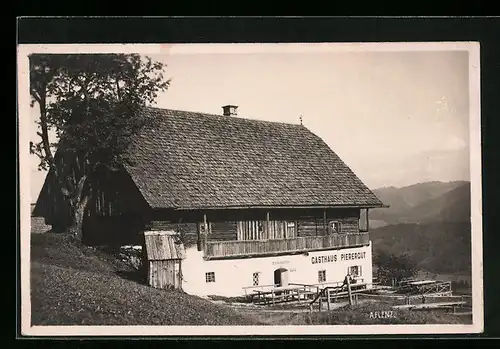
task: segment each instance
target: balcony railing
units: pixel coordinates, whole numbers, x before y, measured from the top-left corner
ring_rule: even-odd
[[[323,236],[300,237],[288,239],[254,240],[216,241],[207,241],[205,251],[205,257],[209,259],[212,258],[257,256],[262,255],[280,253],[296,253],[334,248],[347,247],[351,247],[369,244],[369,233],[358,233],[356,234],[339,234]]]

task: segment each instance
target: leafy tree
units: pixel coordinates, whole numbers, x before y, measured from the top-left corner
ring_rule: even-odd
[[[393,253],[389,253],[381,250],[374,258],[374,262],[377,267],[376,275],[380,283],[385,284],[391,284],[392,279],[398,282],[406,278],[410,278],[416,276],[419,270],[415,261],[407,254],[403,254],[397,255]]]
[[[68,221],[62,223],[71,234],[81,239],[83,215],[92,192],[97,170],[103,168],[116,172],[128,160],[124,154],[134,134],[147,122],[147,117],[136,111],[145,106],[155,103],[158,93],[164,91],[168,88],[170,81],[164,78],[164,64],[136,54],[34,54],[30,57],[30,91],[32,99],[31,106],[38,105],[40,116],[38,123],[39,129],[39,141],[30,143],[30,152],[40,158],[39,169],[49,170],[68,208]],[[58,141],[50,139],[55,134]]]

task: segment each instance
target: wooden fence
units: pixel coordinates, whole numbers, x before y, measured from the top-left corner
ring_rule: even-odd
[[[368,233],[359,233],[357,234],[335,234],[324,236],[299,237],[287,239],[253,240],[219,241],[207,241],[205,252],[205,257],[210,258],[237,256],[252,256],[272,253],[289,252],[298,252],[316,250],[320,250],[335,247],[351,247],[369,244],[369,237]]]

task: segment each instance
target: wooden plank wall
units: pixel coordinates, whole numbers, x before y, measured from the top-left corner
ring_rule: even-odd
[[[323,219],[318,218],[314,219],[308,219],[298,220],[298,237],[321,236],[325,235],[324,232]],[[340,222],[341,226],[341,232],[348,234],[354,234],[359,232],[359,225],[357,217],[349,217],[343,218],[327,219],[327,228],[330,221],[336,221]]]
[[[354,234],[359,233],[359,219],[356,217],[352,217],[348,218],[336,219],[331,219],[341,223],[341,232],[347,234]]]
[[[207,236],[207,241],[215,241],[213,240],[223,241],[236,240],[236,222],[209,222],[209,233]],[[202,223],[192,223],[188,222],[182,223],[178,223],[166,221],[152,221],[147,229],[153,230],[176,231],[180,230],[193,239],[197,238],[198,229],[197,225]]]
[[[149,261],[148,280],[148,284],[153,287],[162,289],[171,287],[176,288],[182,288],[182,285],[179,274],[180,272],[180,265],[179,261],[173,260],[160,260],[156,261]]]
[[[83,240],[86,244],[93,245],[141,245],[143,241],[144,224],[142,221],[140,216],[128,215],[124,215],[122,216],[88,216],[84,217],[83,226]]]
[[[323,232],[323,219],[318,218],[314,219],[315,218],[312,218],[308,219],[298,220],[298,236],[300,237],[319,236],[324,235]]]
[[[284,238],[287,231],[287,229],[286,222],[282,221],[276,221],[274,220],[269,222],[269,230],[268,235],[269,239],[280,239]],[[293,235],[291,236],[295,235],[295,231],[293,231]],[[289,232],[292,233],[292,231]]]
[[[55,230],[64,229],[64,226],[71,220],[69,201],[62,195],[52,170],[50,170],[47,175],[36,204],[35,209],[35,213],[37,216],[44,217],[46,224],[54,225]]]
[[[227,222],[209,222],[209,232],[207,236],[207,241],[221,241],[244,240],[259,240],[268,238],[273,239],[292,238],[297,236],[296,227],[296,222],[284,221],[269,221],[269,233],[266,235],[267,225],[267,221],[229,221]],[[183,230],[185,234],[192,236],[194,239],[197,235],[198,229],[197,225],[202,223],[179,223],[164,221],[151,221],[147,229],[154,230],[169,230],[174,231]],[[292,225],[288,226],[289,222]]]
[[[147,229],[155,231],[170,231],[181,232],[184,236],[184,244],[186,248],[192,245],[197,243],[198,239],[197,227],[197,223],[178,223],[166,221],[162,221],[156,220],[158,221],[152,221],[147,224]]]
[[[325,236],[323,228],[323,219],[306,219],[295,221],[269,221],[269,231],[267,232],[267,221],[247,221],[209,222],[209,232],[207,236],[207,241],[257,240],[268,239],[277,239],[314,236]],[[149,229],[154,230],[169,230],[176,231],[180,228],[185,234],[189,235],[192,239],[196,239],[198,230],[197,224],[202,223],[179,223],[163,221],[152,221]],[[335,220],[341,222],[342,233],[351,234],[359,233],[359,226],[357,218],[353,217],[351,218],[340,218]]]
[[[207,236],[207,241],[228,241],[237,239],[237,222],[233,221],[226,222],[209,222],[209,233]]]
[[[264,220],[259,221],[239,221],[236,226],[237,230],[237,240],[251,240],[274,239],[293,238],[297,236],[296,221],[282,221],[270,220],[269,223]]]
[[[177,231],[178,229],[182,229],[188,232],[192,232],[192,233],[196,234],[196,230],[197,228],[196,223],[179,223],[167,221],[151,221],[149,225],[148,224],[148,229],[158,231],[160,230],[165,231]]]
[[[359,229],[360,231],[365,232],[369,230],[369,222],[368,224],[369,214],[368,209],[362,209],[360,210]]]
[[[112,174],[100,171],[104,173],[99,177],[101,179],[95,185],[95,189],[93,199],[89,204],[86,214],[90,216],[96,215],[101,216],[112,216],[134,212],[143,214],[149,211],[149,206],[146,202],[133,181],[127,173],[123,171],[117,172]]]
[[[225,215],[211,212],[207,214],[209,229],[207,236],[207,241],[225,241],[248,240],[277,239],[314,236],[324,236],[323,211],[306,212],[299,214],[289,211],[270,212],[269,230],[264,211],[257,214],[244,211],[229,212]],[[182,222],[163,220],[161,215],[157,215],[151,223],[151,230],[171,230],[176,231],[180,229],[193,240],[197,239],[199,229],[198,225],[202,224],[203,216],[200,212],[196,214],[191,212],[190,215],[176,217]],[[359,233],[359,210],[328,210],[327,215],[327,223],[333,220],[340,221],[342,228],[342,233]],[[175,218],[175,213],[164,214],[164,217],[171,216]],[[233,220],[224,221],[225,216]],[[255,219],[257,216],[263,219]]]

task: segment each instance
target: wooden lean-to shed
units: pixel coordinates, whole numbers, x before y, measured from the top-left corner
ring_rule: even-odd
[[[146,231],[144,233],[147,263],[147,271],[148,285],[157,288],[173,288],[182,289],[182,281],[181,262],[185,257],[185,250],[182,242],[178,241],[175,232],[163,231]]]

